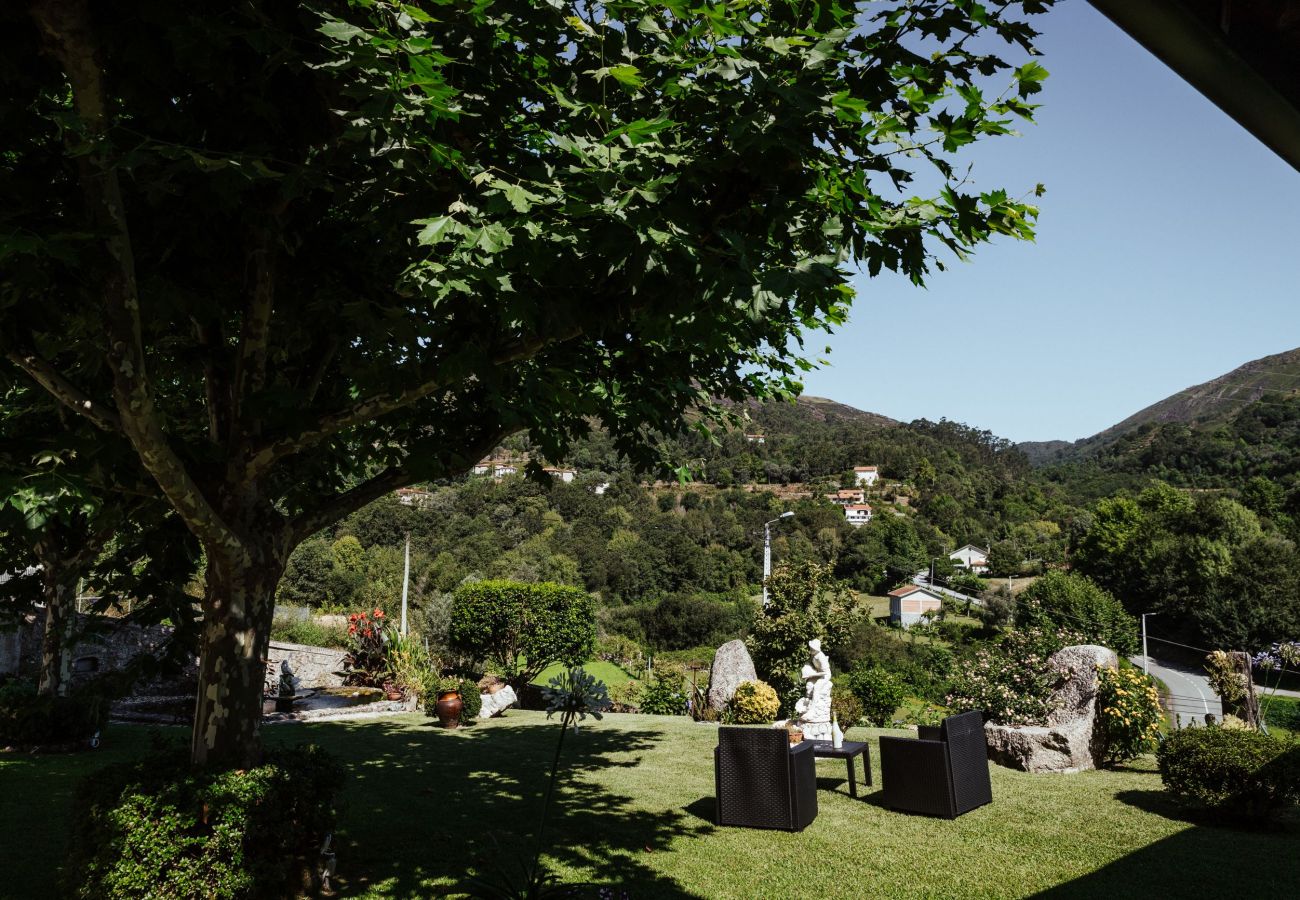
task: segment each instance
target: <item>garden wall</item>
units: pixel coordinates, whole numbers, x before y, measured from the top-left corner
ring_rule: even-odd
[[[286,660],[303,688],[322,687],[338,687],[344,684],[343,672],[346,650],[272,641],[269,647],[266,669],[266,692],[268,696],[278,693],[281,663]]]

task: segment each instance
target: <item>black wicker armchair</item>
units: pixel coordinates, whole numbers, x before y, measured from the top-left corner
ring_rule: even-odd
[[[715,752],[715,777],[717,821],[719,825],[782,829],[794,831],[802,830],[817,817],[816,773],[813,747],[806,742],[790,747],[787,730],[767,728],[721,727]]]
[[[893,809],[952,818],[992,801],[987,748],[981,712],[970,712],[948,717],[939,728],[921,728],[917,738],[882,737],[879,742],[884,803]]]

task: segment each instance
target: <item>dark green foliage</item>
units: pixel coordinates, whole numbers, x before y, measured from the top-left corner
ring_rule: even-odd
[[[937,644],[913,642],[905,639],[896,630],[882,627],[863,617],[854,623],[850,636],[832,656],[832,661],[838,671],[851,671],[878,666],[893,673],[903,680],[909,694],[937,703],[943,702],[949,690],[954,661],[953,652],[948,648]]]
[[[757,611],[746,642],[759,676],[776,690],[786,710],[803,694],[803,682],[798,673],[809,657],[808,641],[818,639],[829,654],[842,645],[849,636],[853,623],[844,586],[833,578],[829,567],[809,561],[784,564],[774,570],[769,581],[769,606]]]
[[[861,704],[862,714],[868,724],[877,727],[885,727],[891,724],[895,714],[905,699],[904,685],[901,679],[884,668],[875,666],[850,672],[847,681],[848,688]]]
[[[1099,644],[1114,650],[1123,658],[1139,652],[1138,623],[1116,598],[1085,576],[1053,570],[1035,582],[1018,596],[1015,620],[1019,627],[1062,628],[1077,632],[1089,643]]]
[[[589,659],[595,647],[596,630],[594,601],[584,590],[550,583],[530,584],[505,581],[486,581],[461,586],[455,593],[449,635],[453,647],[477,660],[489,660],[518,685],[529,683],[550,663],[561,662],[568,666],[577,666]]]
[[[637,703],[640,712],[659,715],[685,715],[687,711],[687,698],[681,673],[675,669],[657,666],[651,679],[643,686]]]
[[[262,766],[215,774],[192,771],[184,752],[159,750],[146,759],[101,770],[83,783],[76,799],[71,853],[64,878],[71,895],[87,900],[132,900],[139,897],[270,898],[294,895],[304,888],[304,878],[314,865],[324,835],[335,827],[333,799],[343,780],[343,770],[327,753],[313,746],[269,752]]]
[[[461,716],[462,722],[470,721],[477,718],[482,708],[482,699],[477,682],[471,679],[460,679],[457,688],[462,700],[462,711]]]
[[[652,605],[643,604],[611,610],[607,625],[612,631],[643,642],[651,650],[679,650],[702,646],[715,646],[743,634],[753,614],[752,607],[748,600],[730,601],[705,597],[669,596]]]
[[[1187,800],[1208,808],[1225,817],[1259,820],[1272,816],[1280,808],[1300,801],[1300,743],[1286,741],[1249,729],[1211,726],[1180,729],[1170,734],[1156,752],[1163,782],[1169,791]]]
[[[0,686],[0,746],[20,746],[25,747],[84,743],[106,724],[109,711],[109,698],[99,685],[93,684],[75,689],[66,696],[37,695],[36,685],[21,679],[13,679]]]
[[[841,728],[845,729],[857,725],[863,718],[863,707],[856,695],[849,690],[837,690],[833,693],[832,702],[832,712],[837,718]]]

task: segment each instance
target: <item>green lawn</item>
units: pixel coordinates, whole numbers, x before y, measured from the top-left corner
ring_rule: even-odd
[[[582,666],[589,674],[602,681],[610,688],[623,684],[634,679],[627,672],[613,663],[605,661],[589,661]],[[553,678],[564,671],[566,667],[558,662],[547,667],[531,683],[544,686]]]
[[[681,718],[610,714],[565,743],[570,772],[558,796],[561,813],[552,830],[552,862],[570,880],[622,885],[630,898],[1082,897],[1300,896],[1300,821],[1293,817],[1276,830],[1255,832],[1199,825],[1184,818],[1167,798],[1150,767],[1064,776],[1030,775],[993,767],[994,803],[953,821],[899,814],[881,807],[876,784],[855,801],[846,794],[842,761],[818,762],[820,816],[804,833],[714,827],[712,751],[716,729]],[[456,732],[438,730],[418,714],[347,723],[269,727],[268,743],[315,741],[341,756],[351,773],[343,795],[338,860],[342,896],[397,898],[457,894],[471,869],[522,853],[535,825],[558,727],[539,713],[515,712]],[[15,897],[49,897],[53,875],[64,856],[66,821],[74,778],[107,762],[136,755],[148,744],[145,728],[110,727],[104,750],[71,756],[0,755],[0,895]],[[875,739],[882,731],[854,729],[849,737]]]

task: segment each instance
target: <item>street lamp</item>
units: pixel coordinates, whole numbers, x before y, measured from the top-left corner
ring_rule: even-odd
[[[1148,668],[1149,660],[1147,644],[1147,631],[1146,620],[1148,616],[1156,615],[1156,613],[1141,613],[1142,644],[1143,666],[1144,676],[1149,674]]]
[[[793,511],[788,511],[781,514],[775,519],[769,521],[764,524],[764,567],[762,601],[764,609],[768,604],[769,600],[768,593],[768,580],[771,573],[771,526],[777,523],[782,519],[788,518],[794,515]]]

